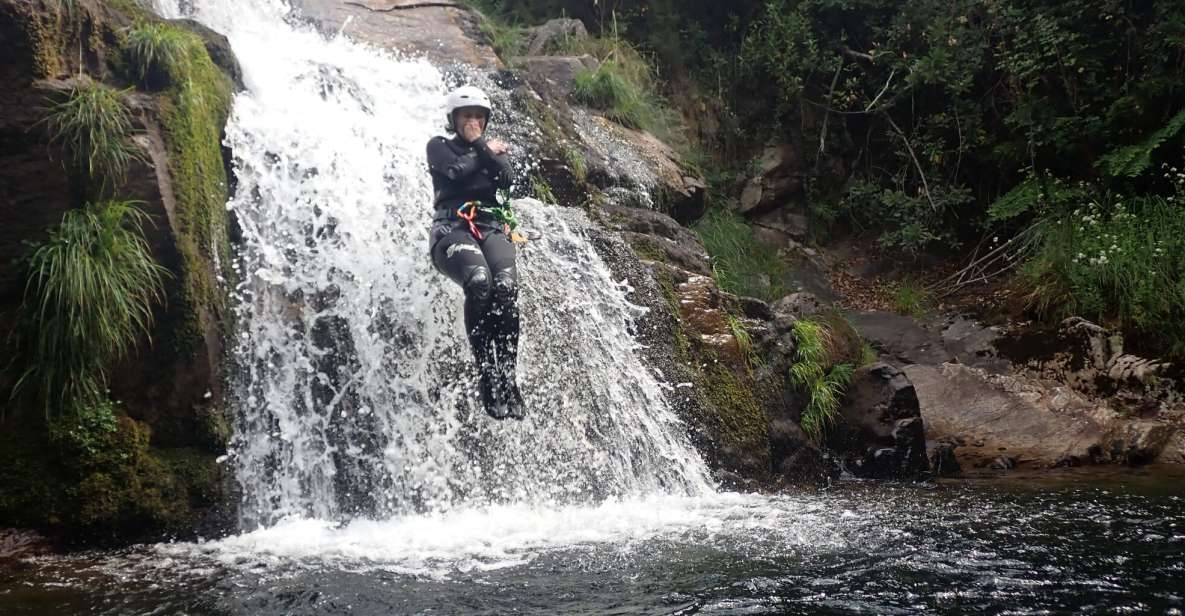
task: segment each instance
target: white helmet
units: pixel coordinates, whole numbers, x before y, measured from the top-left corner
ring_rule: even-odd
[[[446,126],[449,131],[455,131],[454,116],[456,110],[466,107],[478,107],[485,110],[487,125],[492,113],[492,105],[488,96],[480,89],[474,86],[462,86],[450,93],[447,102],[447,120]]]

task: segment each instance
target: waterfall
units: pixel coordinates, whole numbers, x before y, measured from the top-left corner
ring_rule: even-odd
[[[237,257],[236,319],[231,402],[237,421],[231,456],[242,492],[241,523],[246,530],[294,517],[334,520],[371,518],[507,504],[562,506],[649,495],[698,495],[713,491],[705,465],[687,441],[686,429],[663,400],[661,379],[642,360],[630,328],[641,309],[629,303],[626,281],[614,281],[587,239],[583,213],[522,198],[515,203],[521,221],[544,235],[520,250],[522,337],[518,375],[528,408],[525,422],[494,422],[481,408],[462,324],[460,289],[432,269],[426,252],[432,190],[424,159],[426,141],[440,131],[448,79],[423,58],[403,57],[337,36],[328,38],[301,24],[286,5],[274,0],[163,0],[157,10],[169,17],[192,17],[227,35],[242,67],[247,90],[237,95],[225,138],[233,152],[238,191],[228,206],[243,231]],[[491,128],[493,136],[523,135],[523,122],[499,108]]]

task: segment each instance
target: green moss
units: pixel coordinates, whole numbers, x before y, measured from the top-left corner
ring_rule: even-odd
[[[226,276],[230,253],[225,208],[227,197],[227,179],[221,148],[221,137],[232,100],[231,80],[215,66],[198,36],[188,33],[189,42],[184,75],[168,85],[161,97],[161,115],[169,156],[169,166],[179,225],[176,244],[181,257],[180,270],[181,286],[174,294],[183,317],[174,326],[174,347],[181,356],[191,354],[202,344],[204,328],[201,323],[203,310],[214,318],[225,314],[225,300],[214,277],[219,274]]]
[[[225,500],[222,470],[216,460],[216,456],[206,451],[195,448],[179,448],[175,449],[153,450],[154,455],[159,459],[185,493],[190,507],[201,508],[213,506]]]
[[[716,414],[708,423],[715,424],[718,441],[724,446],[739,451],[768,452],[768,430],[769,418],[756,393],[756,385],[750,377],[737,375],[713,357],[706,357],[705,366],[699,370],[700,375],[699,390],[709,409],[714,409]]]
[[[34,527],[56,532],[74,540],[104,541],[116,538],[127,540],[190,528],[199,510],[223,500],[221,472],[213,455],[196,449],[158,450],[149,449],[150,430],[147,425],[121,415],[109,426],[103,421],[99,427],[65,420],[46,428],[31,421],[6,423],[0,433],[0,525]]]
[[[60,43],[53,29],[39,20],[30,20],[25,23],[25,30],[32,53],[32,71],[34,76],[38,78],[48,78],[59,74],[61,67]]]
[[[635,236],[630,242],[631,247],[637,255],[639,257],[646,260],[658,262],[667,262],[667,255],[665,251],[655,240],[647,236]]]

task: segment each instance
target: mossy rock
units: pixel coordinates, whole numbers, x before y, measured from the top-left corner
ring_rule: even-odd
[[[89,435],[86,448],[55,434],[57,428],[46,428],[31,418],[7,420],[0,434],[0,526],[36,527],[72,543],[97,544],[121,543],[172,536],[189,536],[206,512],[225,500],[223,474],[214,454],[196,449],[156,450],[149,448],[150,427],[125,416],[118,416],[112,429]]]

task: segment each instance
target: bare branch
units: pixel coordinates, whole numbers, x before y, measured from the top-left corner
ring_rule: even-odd
[[[864,112],[870,112],[876,104],[889,88],[895,75],[896,68],[891,70],[891,71],[886,83],[880,92],[866,108]]]
[[[886,113],[884,115],[892,127],[902,139],[918,172],[923,185],[923,189],[933,211],[937,212],[938,208],[932,198],[924,172],[916,155],[908,139],[904,133],[891,117]]]

